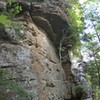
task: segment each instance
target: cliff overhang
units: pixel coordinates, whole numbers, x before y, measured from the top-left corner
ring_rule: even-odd
[[[20,7],[21,5],[22,9],[22,12],[21,10],[19,15],[23,15],[23,13],[26,17],[27,19],[27,15],[25,15],[25,11],[26,12],[28,11],[33,21],[33,23],[34,23],[44,31],[45,31],[45,32],[51,40],[56,46],[59,46],[60,41],[62,36],[63,36],[63,31],[64,29],[69,27],[68,22],[67,13],[66,9],[68,6],[67,2],[63,1],[65,0],[55,1],[51,0],[50,2],[50,0],[39,2],[30,2],[32,3],[27,2],[27,0],[22,1],[18,1],[16,0],[16,2],[13,2],[11,6],[8,6],[7,4],[7,9],[11,9],[9,8],[13,7],[14,4],[18,3]]]

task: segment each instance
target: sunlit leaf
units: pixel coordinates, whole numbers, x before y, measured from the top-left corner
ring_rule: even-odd
[[[0,15],[0,23],[1,23],[6,27],[10,26],[11,22],[11,19],[10,21],[6,15]]]

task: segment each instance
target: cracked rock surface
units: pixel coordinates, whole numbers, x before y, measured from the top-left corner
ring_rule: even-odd
[[[11,76],[13,77],[6,77],[11,80],[12,80],[25,88],[25,90],[29,92],[30,93],[34,93],[34,97],[30,99],[33,100],[69,100],[73,97],[75,96],[74,85],[74,81],[71,70],[71,64],[66,62],[63,67],[60,63],[57,51],[59,49],[59,45],[62,35],[62,30],[66,27],[67,21],[67,14],[65,10],[66,6],[67,8],[67,3],[63,0],[44,0],[44,2],[38,3],[33,3],[29,11],[24,11],[24,13],[20,16],[13,20],[22,26],[18,31],[19,35],[24,33],[24,38],[20,40],[18,36],[18,43],[14,43],[6,39],[5,41],[4,36],[2,37],[0,36],[0,65],[1,69],[5,70],[13,75]],[[6,29],[2,31],[0,31],[1,36],[4,31],[4,34]],[[14,36],[17,38],[16,33]],[[23,0],[27,2],[29,0]],[[15,96],[14,99],[11,100],[16,100]]]

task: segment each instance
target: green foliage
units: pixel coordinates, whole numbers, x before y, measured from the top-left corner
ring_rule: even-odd
[[[12,2],[9,0],[7,2],[7,10],[11,16],[14,16],[18,14],[22,11],[22,6],[20,6],[20,4],[16,2]]]
[[[84,55],[87,51],[87,55],[85,55],[87,58],[86,65],[87,63],[86,71],[86,75],[89,82],[92,88],[95,93],[94,94],[94,100],[100,100],[98,99],[99,94],[97,90],[100,90],[100,34],[99,36],[100,28],[100,13],[98,9],[100,9],[99,7],[100,6],[98,1],[97,3],[97,0],[92,0],[87,3],[86,1],[85,4],[83,6],[83,10],[84,14],[83,16],[85,21],[84,21],[86,25],[86,30],[81,34],[82,46],[82,50],[84,53]],[[90,28],[91,26],[91,30]],[[89,31],[86,31],[87,30]]]
[[[69,40],[71,43],[73,47],[73,52],[76,56],[76,53],[79,54],[78,50],[79,52],[78,48],[79,50],[81,46],[80,39],[80,34],[82,31],[84,27],[84,25],[81,19],[82,17],[81,7],[79,3],[78,4],[78,0],[69,0],[69,3],[73,6],[71,8],[67,8],[68,16],[68,18],[71,32],[70,30],[70,36]]]
[[[5,27],[9,27],[11,24],[12,23],[10,19],[8,19],[8,16],[2,14],[1,16],[0,14],[0,23],[4,25]]]
[[[86,0],[85,3],[86,4],[90,3],[91,2],[95,2],[96,3],[97,2],[98,4],[99,0]]]
[[[76,95],[77,94],[79,94],[84,92],[84,88],[83,85],[77,85],[75,88]]]
[[[20,13],[21,10],[22,10],[21,6],[20,7],[18,3],[14,4],[12,7],[10,7],[12,5],[12,0],[6,0],[7,3],[8,4],[8,6],[10,6],[8,7],[9,9],[8,10],[9,10],[9,12],[4,11],[0,14],[0,23],[3,24],[7,28],[12,26],[14,28],[13,26],[16,26],[17,29],[17,25],[14,25],[14,23],[12,21],[14,17],[16,14]],[[14,0],[13,0],[14,1]],[[10,8],[9,7],[10,7]]]
[[[18,3],[17,3],[12,6],[14,7],[10,9],[10,11],[12,14],[16,14],[20,13],[20,12],[22,9],[21,5],[20,7]]]

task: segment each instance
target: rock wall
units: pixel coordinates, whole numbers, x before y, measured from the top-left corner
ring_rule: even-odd
[[[27,3],[26,0],[25,1],[25,2],[19,2],[20,4],[25,5],[22,10],[21,15],[16,18],[12,20],[20,26],[19,30],[14,29],[13,27],[11,28],[5,29],[1,24],[0,27],[4,30],[2,31],[0,30],[0,41],[0,65],[1,69],[5,70],[13,75],[11,76],[13,77],[7,77],[7,79],[11,80],[24,87],[26,91],[27,91],[31,94],[34,94],[32,98],[28,100],[72,100],[75,96],[74,84],[75,84],[74,78],[71,71],[71,62],[69,61],[65,61],[61,63],[59,59],[59,54],[58,54],[60,42],[62,38],[63,34],[63,29],[68,28],[68,24],[67,13],[64,9],[69,5],[64,1],[66,0],[48,0],[40,2],[34,2],[31,4]],[[10,98],[9,100],[17,100],[17,96],[13,96],[14,99]],[[19,36],[24,36],[24,38],[21,37],[21,40]],[[26,9],[27,6],[30,9]]]

